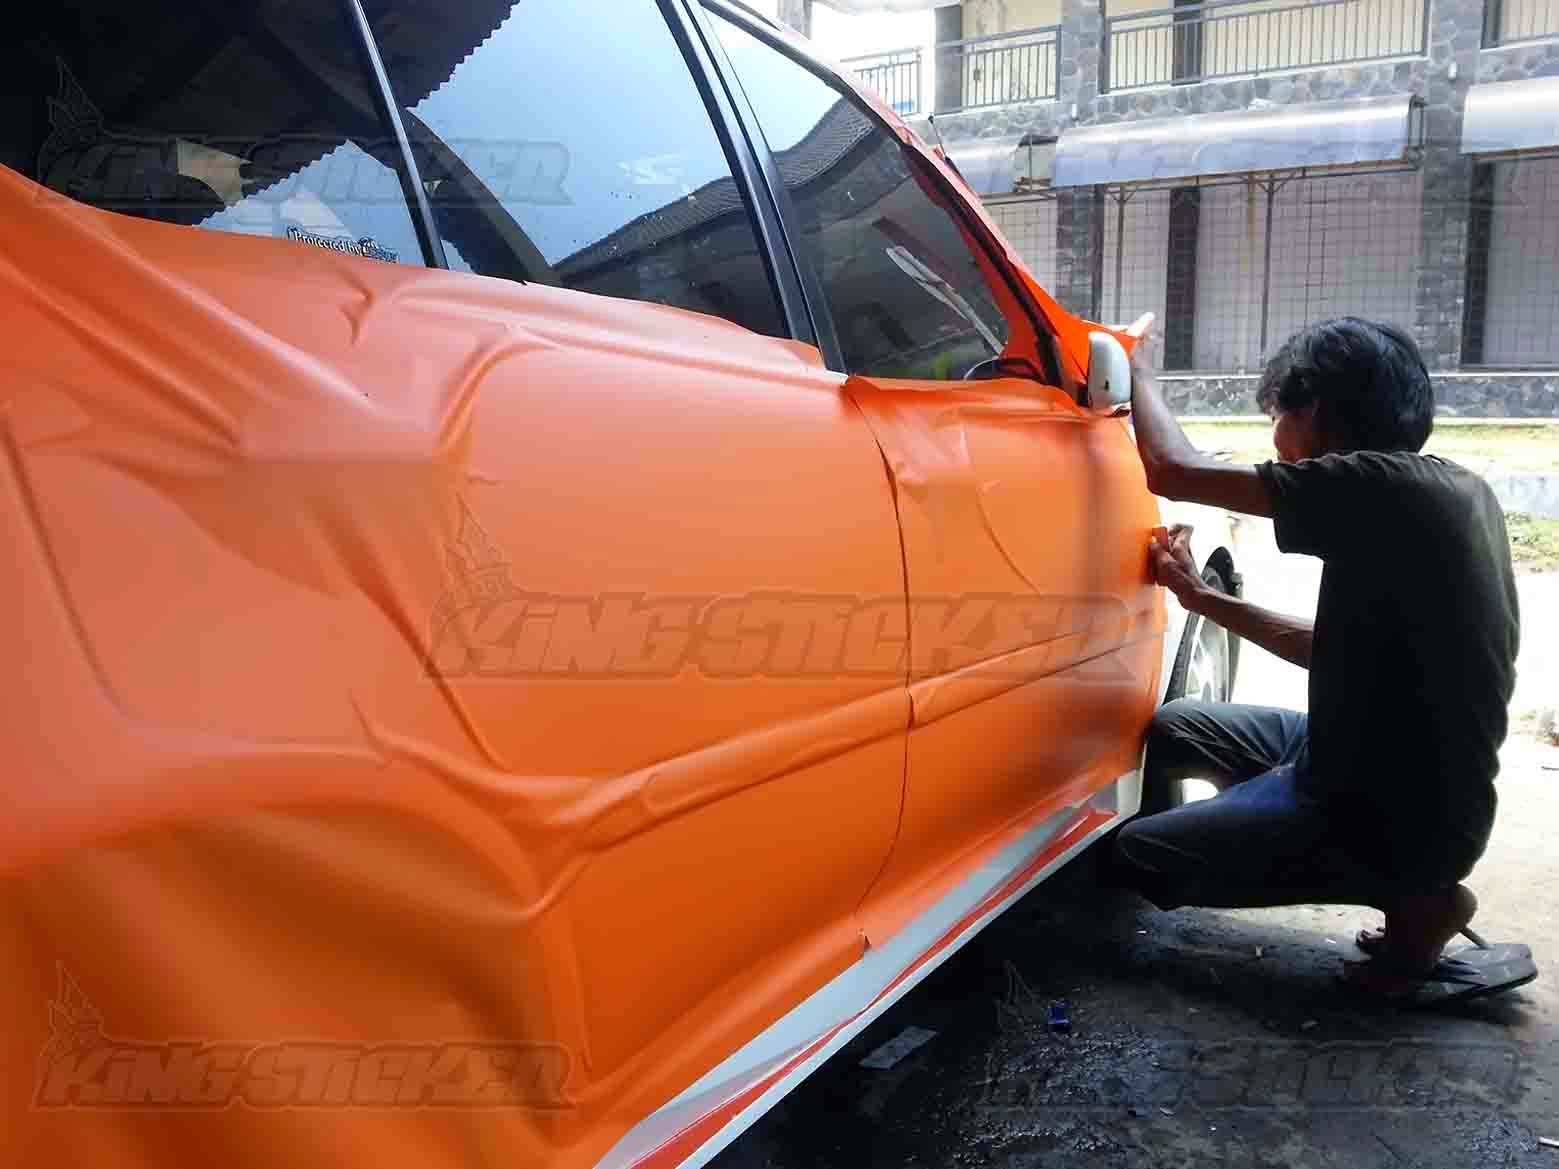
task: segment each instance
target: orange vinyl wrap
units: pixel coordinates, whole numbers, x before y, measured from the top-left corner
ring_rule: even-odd
[[[813,351],[678,310],[330,255],[303,247],[114,217],[51,196],[0,168],[0,321],[0,521],[8,554],[2,622],[12,670],[0,705],[7,815],[0,822],[0,974],[16,1008],[5,1041],[0,1163],[114,1168],[219,1159],[228,1164],[593,1165],[623,1132],[862,952],[856,908],[887,856],[900,810],[909,701],[900,672],[821,670],[780,677],[751,662],[721,599],[749,594],[852,597],[903,612],[902,557],[880,451]],[[441,1107],[407,1070],[464,1044],[508,1045]],[[142,1050],[168,1070],[165,1083],[99,1063]],[[249,1051],[236,1085],[194,1056]],[[710,635],[689,660],[688,612],[715,609]],[[391,1069],[350,1070],[387,1043]]]
[[[1053,813],[1131,770],[1156,689],[1165,616],[1162,599],[1145,574],[1146,534],[1159,517],[1123,422],[1092,417],[1061,391],[1017,379],[940,386],[852,378],[846,386],[870,421],[893,477],[905,553],[909,599],[912,714],[904,811],[891,860],[865,906],[870,940],[893,934],[984,857],[1037,817]],[[978,660],[969,655],[967,629],[988,621],[996,634]]]
[[[1164,608],[1145,579],[1146,533],[1158,520],[1122,424],[1089,417],[1058,390],[1005,382],[936,389],[841,379],[810,349],[676,309],[336,255],[304,246],[146,222],[80,207],[0,167],[0,542],[7,551],[0,633],[10,663],[0,704],[0,975],[12,1005],[0,1074],[0,1163],[42,1169],[313,1165],[586,1169],[632,1128],[896,929],[1011,830],[1130,771],[1151,706]],[[995,593],[1042,607],[988,660],[938,656],[914,602],[954,593]],[[814,640],[769,636],[802,605]],[[1084,328],[1034,290],[1067,330]]]

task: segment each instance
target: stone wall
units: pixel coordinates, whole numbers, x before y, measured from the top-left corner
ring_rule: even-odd
[[[1094,260],[1103,249],[1105,208],[1102,193],[1096,188],[1077,188],[1059,192],[1057,200],[1056,288],[1051,292],[1063,306],[1088,318],[1095,319],[1102,315],[1102,269]]]
[[[1428,64],[1423,58],[1297,71],[1261,77],[1214,81],[1116,93],[1098,91],[1099,42],[1103,31],[1097,3],[1074,3],[1084,21],[1079,25],[1063,25],[1060,70],[1060,93],[1056,100],[936,114],[936,123],[945,141],[951,142],[1029,132],[1056,133],[1071,126],[1121,123],[1140,119],[1249,109],[1256,105],[1288,105],[1359,97],[1424,94]]]
[[[1415,334],[1430,371],[1451,370],[1460,365],[1467,267],[1467,235],[1473,164],[1460,150],[1461,125],[1467,92],[1475,77],[1484,16],[1482,0],[1434,0],[1430,11],[1428,68],[1419,92],[1425,101],[1425,147],[1421,163],[1420,249],[1415,302]]]
[[[1480,83],[1559,75],[1559,38],[1544,42],[1485,50],[1479,54],[1477,79]]]
[[[1251,108],[1256,103],[1281,106],[1318,101],[1422,92],[1428,65],[1422,57],[1354,65],[1291,71],[1267,76],[1097,94],[1080,121],[1089,124],[1106,124],[1185,114],[1226,112]]]
[[[1559,374],[1538,372],[1503,374],[1466,372],[1433,374],[1439,413],[1450,416],[1509,418],[1559,418]]]

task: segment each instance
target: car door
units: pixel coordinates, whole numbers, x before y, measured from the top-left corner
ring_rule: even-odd
[[[1146,575],[1146,543],[1157,514],[1124,422],[1090,414],[1060,384],[1055,342],[988,238],[989,228],[933,162],[860,101],[758,28],[721,9],[710,17],[772,155],[793,243],[808,271],[813,305],[832,322],[834,358],[848,375],[847,390],[870,424],[892,476],[905,553],[912,710],[905,806],[892,858],[867,907],[873,942],[896,930],[999,842],[1075,804],[1134,768],[1140,732],[1151,706],[1163,614]]]
[[[502,757],[535,774],[592,777],[570,830],[537,843],[557,864],[557,894],[548,911],[591,1083],[632,1091],[609,1108],[628,1115],[630,1101],[656,1104],[862,951],[856,909],[888,853],[901,802],[907,698],[894,670],[848,668],[878,634],[872,613],[902,608],[902,561],[890,493],[870,430],[812,346],[794,340],[735,143],[724,143],[691,66],[702,60],[679,5],[629,0],[611,6],[611,36],[594,36],[592,9],[562,0],[525,0],[473,12],[452,75],[426,65],[427,46],[450,38],[455,17],[412,4],[367,6],[452,268],[524,279],[524,309],[511,320],[525,347],[503,392],[484,394],[473,421],[471,461],[493,477],[467,490],[472,515],[511,559],[525,610],[499,618],[481,611],[468,629],[477,654],[512,646],[520,674],[492,676],[469,654],[455,684]],[[616,621],[652,634],[608,659],[591,638]],[[492,282],[475,278],[462,294],[479,303]]]
[[[890,488],[869,425],[798,329],[747,182],[746,150],[724,137],[679,5],[617,0],[604,38],[593,7],[562,0],[442,5],[344,4],[371,28],[418,174],[370,183],[369,162],[400,157],[350,39],[320,38],[282,2],[229,25],[225,11],[43,13],[40,111],[69,100],[91,134],[76,88],[141,119],[123,132],[131,148],[212,178],[182,219],[246,237],[103,214],[0,170],[8,271],[3,295],[12,345],[0,394],[21,438],[7,449],[6,538],[27,552],[4,613],[39,685],[7,690],[4,743],[18,828],[5,839],[0,969],[37,1001],[5,1085],[14,1102],[57,1019],[93,1016],[153,1054],[160,1039],[224,1040],[267,1052],[269,1070],[206,1110],[44,1111],[27,1119],[29,1156],[61,1143],[79,1163],[140,1164],[136,1150],[224,1152],[235,1163],[594,1165],[622,1134],[863,953],[858,907],[888,856],[901,805],[908,702],[902,666],[903,562]],[[321,1077],[277,1073],[278,1043],[336,1060]],[[145,55],[126,59],[88,34],[119,20]],[[302,118],[326,111],[353,127],[353,154]],[[51,1014],[57,963],[104,1011],[83,1008],[75,991]],[[447,1097],[428,1089],[429,1065],[478,1082]],[[422,242],[453,271],[415,268]],[[53,44],[68,43],[73,71],[53,73]],[[258,154],[224,121],[243,114]],[[412,223],[426,208],[434,232],[419,242]]]

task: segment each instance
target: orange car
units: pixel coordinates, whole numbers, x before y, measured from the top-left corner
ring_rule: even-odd
[[[1203,645],[1172,634],[1145,553],[1159,516],[1122,417],[1124,335],[1088,326],[1040,289],[953,171],[878,103],[764,20],[719,0],[161,3],[55,0],[15,15],[0,85],[0,432],[5,571],[0,971],[13,1007],[0,1079],[0,1164],[108,1169],[181,1166],[666,1166],[701,1163],[1015,899],[1138,807],[1140,737],[1177,651]]]

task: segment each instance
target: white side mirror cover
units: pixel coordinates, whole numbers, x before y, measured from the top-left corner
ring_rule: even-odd
[[[1110,416],[1130,410],[1132,387],[1130,360],[1124,348],[1114,335],[1092,331],[1089,335],[1090,353],[1088,372],[1088,407],[1093,413]]]

